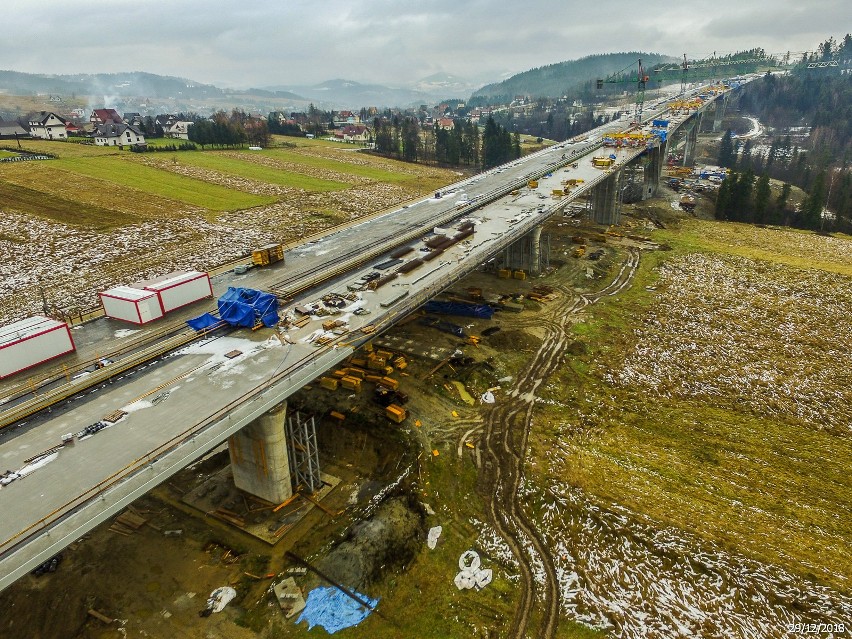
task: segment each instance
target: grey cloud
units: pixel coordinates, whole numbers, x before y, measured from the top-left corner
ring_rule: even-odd
[[[843,37],[837,30],[852,23],[847,1],[823,0],[818,5],[788,0],[773,1],[770,14],[759,0],[719,0],[703,4],[650,0],[639,5],[625,0],[605,0],[595,3],[572,0],[530,0],[507,2],[492,0],[362,0],[359,4],[337,0],[256,0],[242,3],[231,0],[127,0],[59,2],[55,0],[6,0],[6,15],[18,16],[0,41],[0,60],[5,68],[42,73],[105,72],[140,70],[238,86],[317,83],[334,77],[398,85],[440,70],[467,77],[514,72],[595,53],[635,50],[699,57],[706,54],[761,46],[769,51],[812,49],[827,36]]]

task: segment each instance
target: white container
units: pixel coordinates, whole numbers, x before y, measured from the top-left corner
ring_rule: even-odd
[[[159,298],[155,292],[129,286],[118,286],[99,293],[106,316],[130,322],[141,325],[159,318],[164,314],[161,308]]]
[[[34,316],[0,328],[0,379],[4,378],[75,350],[74,344],[67,323],[41,316]]]
[[[137,286],[156,293],[159,299],[160,307],[164,314],[202,299],[213,296],[212,286],[210,282],[209,276],[206,272],[190,271],[171,273],[158,278],[137,284]]]

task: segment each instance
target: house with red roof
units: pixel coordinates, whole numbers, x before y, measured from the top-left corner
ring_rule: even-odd
[[[360,125],[346,125],[339,131],[343,140],[343,141],[353,143],[366,143],[371,139],[371,135],[367,126],[358,124]]]
[[[111,123],[116,124],[122,124],[125,122],[115,109],[94,109],[90,118],[90,123],[96,127],[100,125]]]

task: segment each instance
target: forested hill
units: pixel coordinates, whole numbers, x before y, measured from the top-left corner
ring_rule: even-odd
[[[516,95],[557,98],[584,83],[608,76],[632,65],[638,67],[637,61],[641,59],[644,67],[650,67],[659,63],[676,61],[676,58],[659,54],[636,52],[591,55],[577,60],[562,62],[537,68],[517,74],[499,83],[489,84],[474,92],[471,101],[478,104],[509,102]]]

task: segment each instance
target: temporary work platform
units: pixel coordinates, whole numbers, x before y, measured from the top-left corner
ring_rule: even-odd
[[[70,331],[66,323],[42,316],[34,316],[0,328],[0,379],[4,378],[75,350]]]
[[[159,318],[164,315],[156,292],[128,286],[118,286],[99,293],[105,316],[138,324],[144,324]]]
[[[174,272],[133,286],[155,292],[158,296],[161,309],[164,314],[199,300],[214,296],[209,276],[206,272],[192,271]]]

